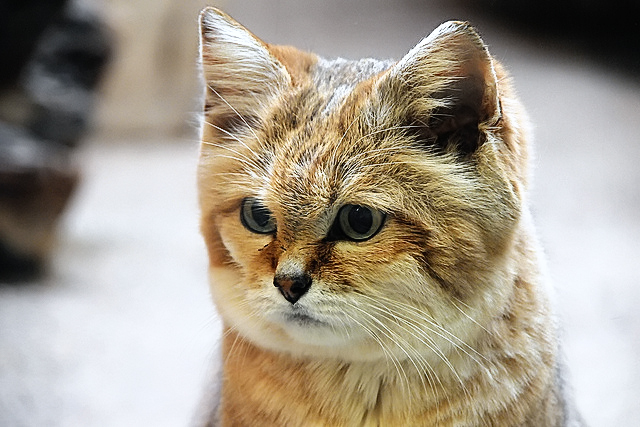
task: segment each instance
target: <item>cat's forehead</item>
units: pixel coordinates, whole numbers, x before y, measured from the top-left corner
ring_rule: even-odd
[[[332,113],[339,107],[358,84],[372,78],[388,69],[392,65],[393,61],[383,61],[369,58],[355,61],[342,59],[341,58],[330,60],[320,58],[311,72],[313,84],[313,89],[318,97],[324,98],[326,102],[322,111],[326,115]]]
[[[350,188],[354,186],[353,179],[354,174],[351,170],[351,155],[340,149],[340,135],[332,126],[318,125],[313,133],[309,133],[302,131],[290,136],[280,143],[272,153],[273,158],[269,169],[269,178],[264,189],[271,201],[293,212],[303,205],[306,211],[310,214],[314,211],[320,212],[334,204],[356,195],[350,195]]]
[[[312,216],[320,216],[336,212],[339,207],[345,204],[360,204],[372,207],[383,208],[393,203],[381,198],[387,198],[391,192],[386,189],[392,179],[390,175],[381,173],[382,164],[388,163],[393,150],[383,150],[378,147],[386,141],[368,137],[369,132],[344,132],[345,122],[338,126],[333,122],[341,119],[330,113],[325,119],[316,119],[317,123],[312,132],[301,131],[290,135],[278,144],[271,153],[272,158],[268,172],[268,179],[264,181],[263,193],[270,203],[272,209],[280,210],[283,216],[292,215],[290,223],[296,222],[302,213]]]
[[[293,91],[287,101],[280,104],[274,117],[266,126],[277,130],[267,133],[270,160],[266,185],[262,190],[275,206],[305,206],[307,210],[321,211],[345,203],[377,204],[371,197],[385,177],[376,175],[372,164],[386,162],[385,156],[394,152],[381,147],[389,145],[389,141],[378,137],[374,124],[367,123],[367,116],[357,92],[363,83],[368,82],[388,69],[393,62],[368,59],[353,61],[338,59],[330,60],[320,59],[310,73],[312,77],[306,86]]]

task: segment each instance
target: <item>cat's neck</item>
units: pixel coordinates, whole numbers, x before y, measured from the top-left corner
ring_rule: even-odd
[[[327,425],[327,419],[330,425],[377,425],[380,418],[393,407],[393,412],[406,414],[410,407],[409,403],[425,396],[418,397],[417,388],[423,388],[432,395],[428,400],[434,408],[444,395],[441,390],[442,386],[425,379],[425,384],[417,384],[416,372],[406,362],[348,362],[330,359],[313,360],[265,350],[240,337],[233,332],[227,331],[224,342],[225,357],[223,406],[230,416],[224,424],[241,425],[245,422],[233,418],[240,415],[248,422],[253,415],[257,419],[270,418],[274,425]],[[290,395],[294,389],[296,394]]]

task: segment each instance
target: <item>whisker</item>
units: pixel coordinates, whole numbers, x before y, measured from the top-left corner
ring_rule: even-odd
[[[362,111],[360,111],[354,118],[346,129],[342,136],[338,142],[338,147],[340,146],[346,136],[348,132],[351,128],[357,121],[361,116],[362,115]]]
[[[402,126],[393,126],[376,130],[368,133],[362,136],[355,141],[354,144],[356,144],[362,140],[362,139],[367,138],[374,135],[386,132],[393,130],[398,130],[416,128],[421,128],[421,126],[409,125],[404,125]]]
[[[427,329],[442,338],[447,340],[451,344],[457,347],[462,346],[473,352],[478,356],[485,358],[482,354],[478,353],[475,349],[462,340],[435,321],[435,319],[429,314],[423,311],[419,310],[415,307],[399,301],[393,300],[381,295],[377,295],[375,298],[365,295],[360,295],[367,298],[368,298],[374,302],[378,302],[381,299],[407,311],[410,315],[414,315],[428,322],[433,327],[437,328],[437,331],[427,327]],[[448,336],[441,335],[439,331]],[[448,340],[450,338],[455,341]]]
[[[257,134],[256,133],[243,116],[223,97],[209,84],[207,84],[208,88],[222,100],[227,106],[233,110],[233,111],[241,120],[247,127],[251,132],[258,142],[262,145],[261,141]]]
[[[369,306],[382,314],[388,319],[387,315],[391,317],[395,324],[411,335],[419,339],[419,341],[435,353],[439,352],[436,343],[429,337],[423,334],[423,332],[414,325],[409,325],[413,328],[409,329],[404,323],[408,323],[409,319],[399,317],[385,306],[380,306],[375,303]],[[434,394],[437,396],[433,387],[434,387],[431,376],[442,386],[443,386],[439,378],[431,366],[417,350],[412,346],[410,346],[414,353],[419,357],[421,366],[425,369],[425,373]],[[420,334],[422,338],[415,335],[416,332]],[[444,357],[444,354],[440,353],[439,357]],[[405,343],[408,345],[405,339]]]
[[[212,142],[208,141],[203,141],[203,144],[207,145],[227,151],[238,156],[239,157],[228,155],[218,154],[219,157],[231,159],[236,161],[248,167],[249,169],[257,171],[263,169],[262,165],[256,162],[256,160],[248,157],[244,154],[226,145]]]
[[[259,160],[260,156],[240,138],[236,135],[235,135],[224,129],[214,124],[209,122],[205,122],[205,124],[214,128],[225,134],[229,138],[237,142],[247,149],[255,158]],[[214,143],[210,141],[202,141],[202,144],[215,146],[221,148],[225,148],[226,146],[219,144]]]
[[[384,334],[396,347],[402,351],[418,373],[424,372],[425,366],[420,361],[421,359],[419,353],[405,341],[403,341],[405,345],[402,345],[398,340],[396,334],[377,318],[366,311],[354,305],[350,305],[355,309],[359,311],[366,316],[377,325],[377,330]],[[415,359],[409,353],[409,350],[417,356],[419,357],[419,362],[417,363]],[[427,387],[421,374],[420,379],[425,390]],[[421,363],[422,368],[418,367]],[[408,351],[405,347],[409,347]],[[411,393],[409,396],[411,400]]]
[[[405,371],[397,357],[388,349],[381,338],[370,328],[352,316],[347,313],[344,313],[349,319],[359,326],[368,334],[369,334],[380,347],[383,352],[386,356],[387,364],[390,359],[396,371],[401,382],[402,390],[403,393],[410,398],[411,394],[410,393],[409,379]]]
[[[233,355],[235,359],[234,353],[237,351],[237,347],[242,347],[247,347],[245,341],[240,339],[240,335],[235,327],[228,327],[224,333],[222,338],[225,338],[232,333],[235,333],[236,335],[233,342],[231,346],[227,352],[223,365],[227,365]],[[244,357],[241,364],[241,366],[244,362]],[[247,349],[245,348],[245,353]]]
[[[489,360],[463,341],[432,320],[425,318],[425,314],[411,306],[404,307],[402,303],[383,297],[375,299],[366,295],[362,295],[373,303],[369,305],[394,322],[405,331],[415,337],[437,355],[450,370],[461,385],[466,394],[468,394],[464,383],[451,363],[443,352],[438,347],[433,339],[426,334],[426,330],[451,343],[455,350],[460,350],[480,367],[490,374],[488,368],[473,355],[467,349],[479,356],[487,362],[491,363]],[[387,305],[379,306],[380,300],[387,301],[400,312],[405,312],[406,316],[399,317],[397,314],[390,310]],[[437,329],[436,330],[426,325],[418,324],[415,319],[419,317]],[[449,335],[459,342],[459,344],[438,331],[441,331]]]
[[[243,144],[243,142],[238,136],[233,134],[227,130],[210,122],[206,121],[203,123],[223,133],[229,138],[233,140],[242,144]]]
[[[452,305],[458,310],[466,317],[475,324],[491,335],[493,335],[493,332],[489,331],[489,330],[479,323],[463,310],[459,307],[457,305],[454,301],[452,301]],[[463,305],[470,309],[472,307],[470,307],[456,297],[453,297],[454,299]]]

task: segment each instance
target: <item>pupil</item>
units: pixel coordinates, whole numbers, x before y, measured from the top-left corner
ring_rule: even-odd
[[[270,217],[268,211],[264,208],[259,206],[253,205],[252,208],[252,212],[253,220],[261,227],[265,227],[269,223]]]
[[[371,211],[368,209],[360,206],[356,206],[348,212],[348,220],[349,224],[353,230],[357,233],[361,234],[365,234],[370,231],[373,224],[373,219]]]

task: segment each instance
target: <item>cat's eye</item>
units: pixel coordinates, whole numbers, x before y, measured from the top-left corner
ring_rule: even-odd
[[[255,198],[247,198],[243,200],[241,210],[241,222],[247,229],[255,233],[264,234],[268,234],[273,233],[276,229],[276,224],[271,212]]]
[[[328,238],[334,240],[346,239],[356,241],[363,241],[372,238],[381,228],[386,217],[384,213],[378,210],[359,205],[345,205],[339,210],[338,214]]]

